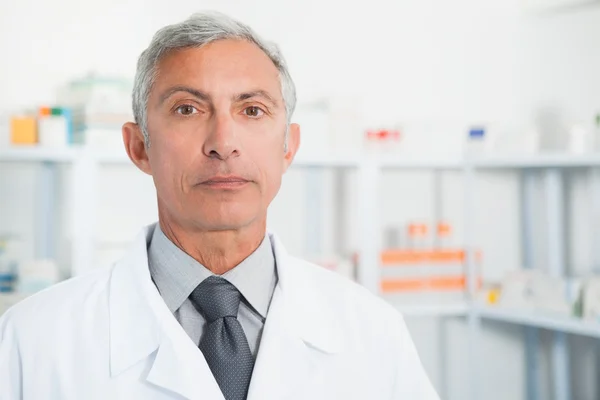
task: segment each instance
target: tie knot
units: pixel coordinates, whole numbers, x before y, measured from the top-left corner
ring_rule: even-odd
[[[236,287],[225,279],[217,276],[212,276],[207,278],[196,287],[190,296],[190,298],[195,308],[204,316],[208,323],[226,317],[237,317],[239,306],[241,299],[241,294]]]

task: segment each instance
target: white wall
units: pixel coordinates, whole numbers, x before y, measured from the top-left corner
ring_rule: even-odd
[[[600,8],[590,7],[567,12],[536,15],[523,13],[521,1],[433,0],[372,0],[367,3],[313,0],[289,2],[266,0],[250,2],[229,0],[175,3],[157,0],[53,1],[20,0],[0,2],[0,112],[52,101],[58,86],[89,71],[133,76],[136,59],[158,27],[181,19],[197,9],[217,9],[239,17],[282,46],[296,82],[301,103],[328,97],[342,99],[359,113],[363,123],[434,120],[443,123],[491,121],[523,127],[542,109],[553,109],[565,123],[589,119],[600,107]],[[478,186],[480,195],[475,212],[478,243],[485,253],[485,277],[499,279],[506,270],[520,268],[519,224],[517,206],[518,180],[514,173],[480,175]],[[156,215],[151,180],[130,169],[111,169],[102,172],[99,239],[105,243],[98,255],[98,263],[111,258],[123,250],[123,240]],[[448,320],[445,338],[439,339],[441,321],[408,319],[428,371],[438,387],[446,386],[446,399],[466,400],[471,380],[466,367],[466,328],[463,320]],[[486,323],[481,385],[488,400],[524,399],[522,344],[518,327]],[[384,178],[382,211],[388,222],[402,223],[411,217],[431,218],[431,173],[390,173]],[[15,231],[26,237],[33,237],[32,206],[34,168],[0,165],[0,232]],[[307,173],[293,170],[286,177],[282,191],[272,207],[271,222],[295,254],[307,253],[309,245],[304,241],[305,231]],[[590,239],[585,216],[586,192],[580,175],[573,182],[574,223],[571,255],[574,269],[584,271],[589,267]],[[462,235],[462,184],[458,174],[443,174],[444,216],[456,222],[458,242]],[[331,212],[332,193],[323,191],[323,252],[333,251]],[[430,147],[434,152],[460,142],[459,131],[442,129]],[[578,384],[578,399],[593,399],[593,383]],[[63,225],[59,255],[68,263],[68,242]],[[330,172],[319,177],[327,189],[334,180]],[[544,242],[536,243],[539,263],[543,264]],[[356,237],[351,234],[346,245],[349,251],[356,247]],[[115,189],[129,189],[127,197],[115,196]],[[448,356],[444,364],[439,356],[441,347]],[[60,211],[66,227],[69,210]],[[497,212],[489,213],[489,204],[499,207]],[[439,365],[448,365],[443,374]]]
[[[244,19],[264,35],[277,41],[283,47],[299,89],[299,97],[305,101],[321,96],[353,94],[366,101],[366,113],[388,117],[392,113],[400,118],[444,117],[451,118],[471,118],[504,117],[511,108],[503,99],[511,96],[514,85],[514,50],[515,20],[510,18],[515,3],[464,0],[445,2],[433,0],[419,1],[370,1],[367,10],[361,2],[311,1],[283,2],[204,1],[201,5],[183,3],[175,7],[166,2],[137,0],[96,2],[68,0],[53,2],[26,0],[17,2],[3,2],[0,18],[0,48],[11,57],[3,65],[0,86],[7,95],[0,98],[0,108],[52,100],[56,85],[91,70],[128,75],[133,74],[136,59],[156,29],[165,24],[179,20],[199,9],[218,9]],[[490,93],[496,93],[493,97],[481,102]]]

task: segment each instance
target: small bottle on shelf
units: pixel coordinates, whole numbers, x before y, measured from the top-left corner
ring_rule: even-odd
[[[474,157],[479,156],[484,153],[485,147],[486,131],[485,127],[481,126],[474,126],[469,129],[467,139],[465,143],[465,148],[464,152],[467,157]]]
[[[431,246],[428,239],[429,237],[429,230],[427,224],[419,223],[410,223],[407,228],[408,246],[410,250],[420,250],[429,249]]]
[[[445,249],[451,247],[452,243],[451,242],[451,237],[452,229],[449,223],[443,221],[439,221],[437,225],[437,246],[441,249]]]
[[[365,146],[368,153],[383,154],[397,151],[400,145],[402,137],[401,130],[397,127],[392,129],[374,129],[368,130],[365,134]]]

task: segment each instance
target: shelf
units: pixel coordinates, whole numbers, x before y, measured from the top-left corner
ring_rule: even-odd
[[[0,149],[0,162],[47,162],[70,163],[85,155],[93,158],[98,162],[102,164],[121,164],[128,165],[132,163],[124,150],[114,149],[84,149],[80,147],[51,148],[35,147],[28,147],[18,148],[17,147]],[[361,161],[358,157],[344,156],[327,156],[325,157],[300,157],[295,160],[293,164],[294,167],[320,167],[324,168],[333,167],[357,167],[361,165]]]
[[[308,156],[300,155],[294,160],[293,167],[308,168],[357,168],[365,165],[369,165],[386,169],[425,169],[458,170],[470,167],[477,169],[512,169],[600,167],[600,153],[593,153],[586,155],[576,155],[565,153],[544,153],[535,155],[500,155],[480,156],[466,160],[459,157],[420,157],[383,154],[379,156],[371,154],[363,155],[326,155]],[[49,162],[66,163],[73,162],[83,155],[92,157],[102,164],[124,164],[129,165],[131,163],[124,149],[86,149],[78,147],[49,148],[29,146],[24,148],[12,147],[0,149],[0,162]]]
[[[67,162],[73,162],[79,154],[81,150],[76,148],[53,148],[31,147],[15,148],[6,148],[0,149],[0,161],[7,162],[58,162],[62,163]]]
[[[456,316],[458,317],[467,315],[468,307],[465,303],[457,303],[455,304],[420,305],[398,306],[396,307],[404,317],[425,317],[448,316]]]
[[[0,162],[44,162],[67,163],[72,163],[84,155],[92,157],[101,163],[128,163],[130,161],[125,151],[106,150],[100,149],[84,149],[80,147],[47,148],[41,147],[28,147],[18,148],[17,147],[0,149]]]
[[[535,168],[565,168],[588,167],[600,166],[600,154],[596,153],[584,154],[579,155],[566,153],[542,153],[534,155],[515,155],[501,156],[497,155],[475,158],[465,161],[465,164],[473,167],[477,169],[512,169]]]
[[[473,309],[476,315],[486,319],[528,326],[551,330],[560,332],[597,338],[600,338],[600,323],[591,322],[572,317],[563,317],[530,312],[517,311],[513,310],[489,307],[477,307]]]

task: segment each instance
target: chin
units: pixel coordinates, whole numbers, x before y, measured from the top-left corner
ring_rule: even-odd
[[[249,226],[261,219],[261,215],[266,214],[263,212],[261,202],[248,198],[238,201],[223,201],[223,199],[205,199],[203,203],[197,202],[194,214],[188,214],[187,219],[203,229],[214,231],[235,230]]]
[[[252,222],[256,220],[256,216],[244,215],[236,215],[230,214],[228,215],[211,215],[201,219],[202,222],[201,225],[204,226],[210,230],[219,231],[231,230],[235,230],[243,228],[252,224]]]

